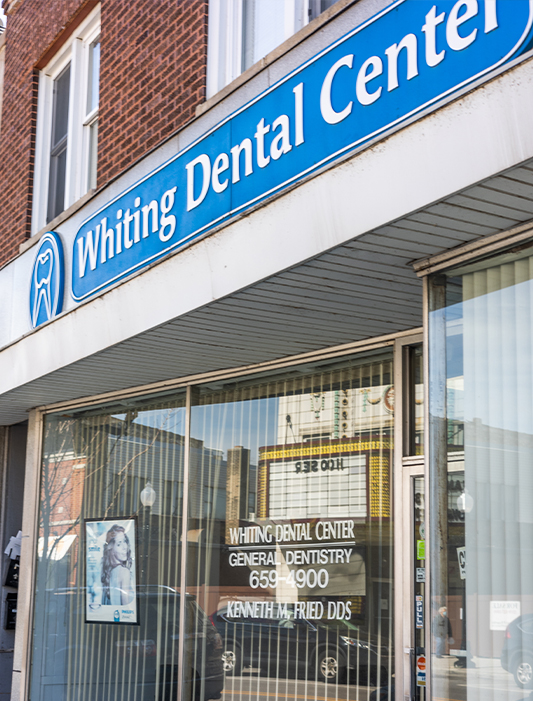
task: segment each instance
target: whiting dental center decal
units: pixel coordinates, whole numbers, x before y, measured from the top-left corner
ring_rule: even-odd
[[[232,619],[305,619],[309,621],[348,621],[363,614],[365,592],[365,548],[357,544],[355,537],[355,523],[353,519],[315,519],[286,522],[273,521],[259,525],[227,527],[228,565],[247,573],[249,587],[257,595],[227,602],[227,616]]]
[[[228,618],[235,621],[302,619],[336,625],[347,625],[365,617],[368,554],[367,525],[369,519],[384,521],[390,519],[390,497],[385,487],[388,483],[390,445],[388,439],[371,435],[364,439],[332,441],[327,447],[312,443],[267,446],[259,449],[257,512],[250,521],[242,521],[236,512],[226,519],[225,546],[226,563],[234,581],[242,587],[241,594],[225,601]]]
[[[138,624],[136,588],[136,556],[135,519],[107,519],[103,520],[85,520],[86,562],[86,622]]]

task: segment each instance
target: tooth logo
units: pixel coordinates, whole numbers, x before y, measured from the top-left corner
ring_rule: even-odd
[[[30,290],[30,316],[33,329],[51,319],[61,312],[63,300],[64,276],[64,263],[62,241],[56,232],[47,232],[41,238],[32,271]]]

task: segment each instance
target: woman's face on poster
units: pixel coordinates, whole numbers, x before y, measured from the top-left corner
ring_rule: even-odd
[[[127,561],[128,551],[128,543],[126,537],[124,533],[117,533],[114,539],[113,551],[117,559],[121,562]]]

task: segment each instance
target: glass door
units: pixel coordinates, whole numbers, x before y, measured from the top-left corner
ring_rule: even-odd
[[[428,698],[426,686],[427,682],[427,659],[428,651],[426,635],[427,627],[426,615],[428,590],[426,584],[427,580],[426,559],[426,496],[423,460],[419,459],[415,461],[407,459],[403,466],[402,505],[404,513],[402,535],[402,555],[403,613],[402,620],[404,660],[402,688],[404,701],[424,701]]]

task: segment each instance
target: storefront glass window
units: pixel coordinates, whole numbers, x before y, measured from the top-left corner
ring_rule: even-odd
[[[533,687],[533,473],[531,468],[533,452],[533,335],[533,259],[530,248],[430,279],[430,472],[429,497],[431,581],[432,585],[432,697],[442,699],[512,701],[528,697]]]
[[[406,348],[407,358],[407,369],[409,380],[407,399],[408,401],[408,415],[407,419],[408,429],[406,438],[408,442],[406,454],[412,456],[420,456],[424,454],[424,395],[423,372],[423,350],[422,343]]]
[[[34,701],[149,699],[177,698],[180,595],[180,564],[178,547],[182,515],[185,414],[183,395],[163,403],[136,406],[132,403],[80,415],[51,415],[45,418],[41,481],[30,698]],[[187,608],[196,612],[194,598],[188,597]]]
[[[81,699],[163,701],[180,698],[186,701],[248,696],[367,699],[376,688],[383,700],[394,697],[392,464],[394,405],[392,354],[387,348],[361,356],[280,370],[277,374],[190,388],[191,412],[188,422],[185,393],[165,399],[134,400],[108,407],[45,416],[41,479],[30,693],[32,701]]]
[[[391,482],[394,398],[392,354],[382,351],[372,355],[293,369],[272,377],[202,386],[197,393],[191,415],[191,460],[189,513],[187,533],[187,590],[214,624],[222,639],[225,698],[367,699],[378,686],[381,699],[393,699],[393,525],[391,507]],[[188,643],[188,658],[195,669],[202,669],[189,693],[196,698],[210,698],[210,655],[194,643]],[[201,635],[206,625],[200,620],[196,627]],[[204,663],[193,662],[202,654]]]

